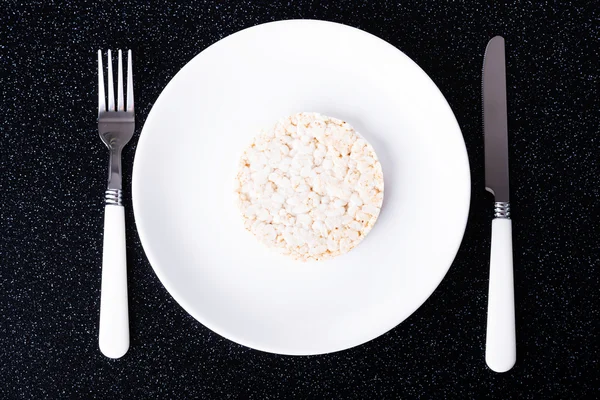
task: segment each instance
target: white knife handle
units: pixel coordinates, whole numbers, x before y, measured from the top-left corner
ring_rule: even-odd
[[[511,220],[507,218],[495,218],[492,222],[491,252],[489,286],[486,346],[486,362],[490,369],[496,372],[505,372],[511,369],[516,361],[516,343],[513,272],[512,237]]]
[[[106,356],[112,358],[120,358],[126,353],[129,347],[129,333],[128,310],[126,254],[124,207],[117,205],[105,205],[105,212],[102,269],[101,296],[99,334],[99,346],[102,353]]]

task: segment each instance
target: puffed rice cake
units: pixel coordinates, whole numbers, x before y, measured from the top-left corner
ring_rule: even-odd
[[[281,253],[302,261],[315,260],[325,260],[346,253],[358,245],[371,230],[377,219],[382,205],[384,185],[382,167],[372,146],[346,122],[316,113],[299,113],[280,120],[273,128],[258,135],[244,152],[240,160],[235,185],[236,200],[243,218],[244,227],[254,235],[259,241]]]

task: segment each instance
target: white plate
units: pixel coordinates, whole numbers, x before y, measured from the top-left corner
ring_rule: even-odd
[[[470,199],[470,174],[465,146],[457,121],[440,91],[422,70],[404,54],[381,39],[354,28],[328,22],[292,20],[265,24],[241,31],[214,44],[189,62],[168,84],[150,112],[138,143],[133,172],[133,206],[140,238],[152,267],[173,298],[198,321],[222,336],[249,347],[273,353],[300,355],[325,353],[346,349],[376,338],[404,320],[428,298],[446,274],[456,254],[465,229]],[[300,111],[315,111],[349,121],[375,148],[383,167],[385,186],[383,210],[373,230],[359,246],[347,254],[327,262],[301,263],[270,252],[244,229],[233,197],[233,182],[239,156],[253,136],[282,117]]]

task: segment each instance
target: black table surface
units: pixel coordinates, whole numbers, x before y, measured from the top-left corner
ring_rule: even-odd
[[[279,2],[79,1],[45,1],[2,1],[0,15],[0,398],[147,398],[262,399],[523,398],[599,398],[598,355],[599,182],[600,7],[597,2],[552,1],[507,3],[498,2],[300,1]],[[472,169],[472,199],[468,226],[455,262],[434,294],[406,321],[377,339],[350,350],[320,356],[294,357],[262,353],[234,343],[214,334],[182,310],[160,283],[146,258],[136,232],[129,194],[132,166],[140,129],[160,92],[179,69],[203,49],[230,34],[261,23],[290,18],[322,19],[348,24],[383,38],[407,54],[429,74],[448,100],[462,129]],[[133,48],[135,60],[137,132],[124,152],[131,348],[121,360],[108,360],[97,350],[104,194],[108,152],[96,134],[96,50]],[[484,190],[480,92],[482,57],[487,40],[499,34],[506,37],[518,359],[512,371],[495,374],[485,367],[484,350],[492,199]],[[438,193],[441,208],[445,193]]]

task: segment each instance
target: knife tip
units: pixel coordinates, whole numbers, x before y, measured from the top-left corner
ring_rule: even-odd
[[[503,36],[497,35],[490,39],[489,43],[496,42],[504,42],[505,40]]]

